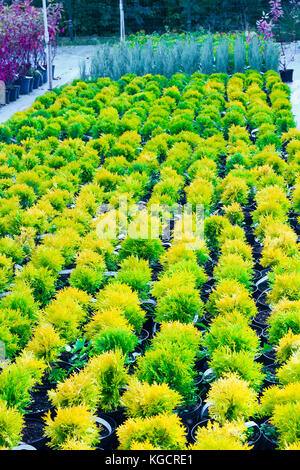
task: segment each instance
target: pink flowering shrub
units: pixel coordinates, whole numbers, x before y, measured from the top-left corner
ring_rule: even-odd
[[[0,0],[0,80],[10,83],[19,76],[24,76],[31,69],[35,69],[40,65],[44,65],[44,33],[43,14],[42,9],[34,7],[31,0],[13,0],[11,5],[5,4],[3,0]],[[50,40],[53,45],[56,36],[59,30],[59,24],[62,8],[60,4],[49,4],[47,14]]]

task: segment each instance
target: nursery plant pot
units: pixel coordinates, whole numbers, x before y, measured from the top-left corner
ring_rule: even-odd
[[[276,371],[276,367],[275,367],[274,363],[263,367],[263,373],[267,374],[264,380],[264,387],[268,387],[272,385],[277,385],[278,383],[278,381],[275,375]]]
[[[29,77],[31,78],[29,86],[29,92],[30,94],[33,90],[33,86],[34,78],[33,76]]]
[[[280,73],[281,78],[284,83],[288,83],[293,82],[293,75],[294,69],[287,69],[285,70],[281,70]]]
[[[260,309],[255,317],[253,317],[253,323],[264,328],[267,324],[267,320],[270,314],[270,310],[269,309],[265,307],[266,308],[260,308]]]
[[[260,429],[257,423],[253,421],[249,421],[245,423],[245,426],[252,431],[251,437],[249,438],[248,443],[251,446],[253,446],[253,450],[260,450],[261,446],[261,440],[262,434]]]
[[[40,71],[42,75],[42,84],[48,83],[47,82],[48,79],[47,74],[47,69],[43,67],[42,68],[41,66]]]
[[[196,404],[193,405],[188,407],[187,406],[182,409],[178,409],[178,414],[184,424],[189,426],[190,427],[195,425],[199,420],[201,416],[202,399],[198,396]]]
[[[20,85],[13,85],[10,90],[10,101],[13,102],[17,100],[19,96],[20,89]]]
[[[23,435],[22,440],[25,444],[33,446],[36,449],[43,449],[47,441],[47,437],[44,436],[43,433],[45,425],[40,419],[34,418],[25,419],[25,426],[22,432]]]
[[[39,87],[40,83],[40,76],[39,74],[35,74],[33,77],[33,89],[37,89]]]
[[[100,447],[105,450],[114,450],[118,446],[118,442],[116,434],[117,423],[114,419],[108,416],[100,413],[96,420],[96,422],[101,426],[100,439]]]
[[[145,329],[143,328],[139,334],[138,336],[140,345],[143,346],[144,346],[147,341],[149,337],[149,332]]]
[[[6,93],[6,97],[5,100],[6,104],[9,104],[11,100],[10,97],[11,99],[11,90],[10,88],[6,88],[5,93]]]
[[[269,420],[266,420],[261,426],[262,437],[261,442],[262,440],[262,449],[260,450],[275,450],[277,446],[277,439],[274,434],[272,437],[273,426],[270,424]]]
[[[42,417],[45,413],[54,409],[54,406],[49,402],[46,389],[35,389],[31,394],[32,402],[29,408],[29,410],[25,415],[26,418],[37,418]]]
[[[198,427],[206,427],[209,420],[210,421],[213,423],[215,421],[212,419],[202,419],[202,420],[196,423],[191,430],[191,438],[193,442],[196,442],[196,437],[195,437]]]
[[[20,94],[28,94],[30,91],[31,82],[33,81],[33,77],[28,77],[26,76],[21,78],[19,84],[20,82]]]
[[[268,303],[266,302],[267,298],[267,293],[270,291],[267,289],[261,293],[257,299],[257,305],[259,309],[264,310],[271,310]]]

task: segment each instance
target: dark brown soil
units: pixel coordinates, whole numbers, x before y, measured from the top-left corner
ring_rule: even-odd
[[[264,325],[268,324],[266,322],[268,318],[270,315],[269,311],[265,310],[260,310],[255,317],[255,321],[260,324]]]
[[[30,444],[31,444],[43,438],[43,434],[44,424],[41,422],[33,420],[27,420],[26,423],[25,427],[22,432],[22,439],[25,443]]]
[[[51,408],[51,404],[48,398],[47,391],[45,390],[39,390],[31,392],[31,396],[32,400],[29,407],[28,408],[26,414],[31,413],[37,413],[49,410]]]

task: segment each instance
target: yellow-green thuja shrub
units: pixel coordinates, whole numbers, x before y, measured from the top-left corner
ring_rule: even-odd
[[[99,390],[93,378],[84,370],[81,370],[78,374],[74,373],[63,382],[59,382],[55,390],[51,390],[47,393],[52,404],[57,408],[70,408],[74,406],[85,406],[91,411],[96,411],[99,400]]]
[[[246,420],[256,414],[258,410],[257,392],[252,389],[247,381],[242,379],[235,373],[228,373],[223,377],[212,383],[207,396],[206,402],[210,405],[208,409],[209,416],[222,424],[228,421]]]
[[[31,339],[27,345],[26,350],[33,353],[36,358],[45,360],[44,361],[48,364],[56,360],[58,357],[63,347],[65,342],[60,336],[53,326],[53,325],[42,322],[36,328],[33,332]]]
[[[257,314],[257,309],[254,301],[248,289],[237,281],[233,280],[225,279],[218,283],[210,295],[206,305],[206,309],[210,315],[215,316],[221,314],[230,313],[234,311],[237,311],[249,320]]]
[[[7,405],[5,401],[0,400],[0,450],[7,450],[13,447],[18,445],[21,440],[21,433],[24,423],[22,415],[13,407]]]
[[[100,311],[112,308],[119,308],[124,312],[124,316],[133,327],[139,333],[143,325],[146,313],[140,306],[139,301],[138,294],[132,290],[130,286],[117,281],[107,285],[104,289],[100,290],[96,298],[95,308]]]
[[[59,408],[55,417],[52,420],[50,412],[49,412],[44,419],[46,424],[44,433],[50,440],[50,446],[54,449],[61,450],[65,443],[71,440],[82,442],[86,445],[93,447],[100,441],[100,430],[96,424],[96,416],[92,415],[86,406],[73,406],[68,408]]]
[[[190,451],[204,450],[251,450],[253,446],[250,446],[245,442],[247,438],[246,431],[247,429],[242,421],[230,422],[225,422],[222,426],[217,422],[208,421],[207,426],[200,426],[197,428],[195,436],[196,442],[188,447]]]
[[[286,385],[282,387],[275,385],[269,387],[264,390],[260,400],[260,407],[259,414],[263,416],[271,416],[273,413],[277,405],[282,405],[290,403],[297,403],[299,400],[300,386],[300,382],[294,382]]]
[[[187,442],[186,441],[185,428],[176,414],[161,414],[146,418],[130,418],[123,424],[117,428],[117,435],[120,443],[119,450],[130,450],[132,443],[150,443],[156,448],[164,450],[179,450],[185,448]]]
[[[296,352],[300,349],[300,334],[295,335],[290,329],[280,340],[278,344],[279,345],[275,347],[276,353],[276,358],[277,362],[282,363],[288,360],[290,356]]]
[[[125,407],[127,416],[134,418],[144,418],[160,414],[161,413],[170,413],[182,403],[182,398],[179,393],[172,389],[165,383],[158,384],[154,383],[151,385],[146,382],[140,382],[137,378],[133,377],[127,385],[127,389],[121,399],[121,405]]]
[[[149,262],[147,260],[141,259],[135,256],[130,256],[122,261],[116,279],[118,283],[120,282],[129,285],[133,291],[137,291],[141,295],[146,292],[149,288],[149,284],[151,280],[151,270],[149,266]]]
[[[95,383],[99,391],[99,400],[98,404],[99,408],[105,411],[115,410],[118,406],[120,401],[120,396],[122,388],[127,384],[129,378],[125,364],[125,357],[119,349],[114,351],[109,351],[94,357],[90,360],[85,368],[85,372],[90,376]]]

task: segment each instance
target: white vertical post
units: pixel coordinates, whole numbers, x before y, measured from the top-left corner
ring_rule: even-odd
[[[49,36],[48,26],[47,15],[47,11],[46,0],[42,0],[43,5],[43,9],[44,29],[44,34],[46,46],[47,66],[48,78],[49,86],[48,84],[49,90],[52,90],[52,74],[51,53],[51,46]]]
[[[124,42],[125,40],[125,28],[124,13],[123,0],[119,0],[120,16],[120,42]]]

